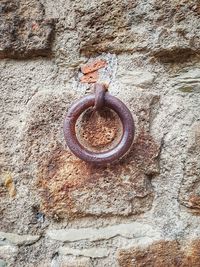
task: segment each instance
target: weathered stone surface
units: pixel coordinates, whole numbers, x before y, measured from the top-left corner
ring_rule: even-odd
[[[56,258],[52,261],[51,267],[92,267],[94,266],[90,258],[79,256],[81,257],[67,256],[60,256]]]
[[[140,213],[148,208],[152,201],[153,196],[150,187],[145,190],[144,186],[147,186],[144,183],[145,176],[140,176],[139,171],[131,172],[130,167],[127,166],[127,171],[123,172],[124,164],[116,165],[112,167],[112,172],[109,171],[110,168],[106,168],[94,167],[79,160],[72,156],[71,153],[59,149],[52,152],[53,157],[44,164],[43,168],[40,172],[40,178],[39,185],[41,188],[41,195],[43,199],[42,210],[47,213],[52,215],[55,214],[60,217],[67,215],[72,218],[72,216],[82,216],[92,214],[96,215],[107,214],[120,214],[125,215],[137,213]],[[118,174],[122,174],[125,180],[121,181],[119,178]],[[51,168],[51,173],[47,172],[47,168]],[[146,142],[151,142],[151,140],[146,139]],[[137,181],[133,179],[134,174]],[[146,205],[143,203],[147,201]]]
[[[4,240],[8,241],[13,244],[16,245],[29,245],[34,243],[38,241],[40,237],[41,236],[24,235],[19,235],[14,233],[10,233],[0,232],[0,240]]]
[[[72,218],[72,216],[96,215],[111,214],[109,215],[119,214],[124,215],[141,213],[150,208],[153,198],[153,194],[150,183],[145,174],[140,173],[140,166],[149,176],[151,173],[152,165],[159,152],[158,148],[154,143],[152,139],[142,133],[136,141],[131,154],[123,161],[111,167],[96,167],[77,159],[68,152],[58,148],[52,151],[52,156],[43,162],[43,166],[39,170],[39,184],[41,194],[43,201],[41,209],[48,214],[55,214],[60,217],[67,215]],[[137,164],[131,159],[137,150]],[[145,166],[142,166],[145,155],[153,158],[146,158]],[[146,150],[147,146],[149,150],[148,155]],[[130,168],[134,166],[134,171]],[[155,172],[158,169],[154,168]],[[123,177],[123,180],[119,177]]]
[[[200,93],[200,68],[191,68],[183,70],[175,76],[173,83],[174,88],[175,88],[180,91],[186,93]]]
[[[124,248],[119,261],[125,266],[133,264],[135,257],[130,254],[139,255],[138,265],[169,266],[178,265],[177,260],[184,266],[199,266],[199,246],[191,245],[187,237],[196,238],[200,236],[199,216],[199,182],[198,129],[200,109],[199,87],[199,1],[171,0],[167,1],[155,0],[128,1],[88,0],[79,1],[65,0],[20,0],[0,3],[9,3],[10,10],[2,11],[0,32],[7,27],[11,27],[3,35],[0,44],[9,44],[8,51],[3,45],[3,56],[26,58],[38,55],[50,55],[51,49],[47,48],[46,41],[51,34],[51,21],[45,22],[46,18],[58,18],[55,30],[55,40],[52,47],[52,57],[42,57],[26,60],[0,59],[0,66],[0,126],[0,229],[7,233],[41,235],[40,240],[28,246],[15,246],[6,241],[0,241],[0,254],[10,267],[49,267],[53,258],[56,266],[119,266],[115,252]],[[73,101],[92,91],[86,83],[81,83],[81,66],[96,59],[106,60],[107,66],[98,70],[98,81],[107,81],[110,93],[120,98],[130,109],[135,119],[136,129],[135,141],[129,154],[118,163],[97,169],[76,159],[65,147],[62,129],[64,114]],[[115,120],[102,117],[92,130],[92,123],[83,124],[80,133],[84,142],[96,149],[113,145],[118,136]],[[62,245],[60,240],[49,238],[44,234],[47,229],[60,229],[67,231],[72,241],[65,245],[77,251],[83,251],[95,247],[108,250],[108,257],[96,258],[58,255],[58,248]],[[8,172],[11,176],[17,193],[13,198],[8,195],[9,182],[5,188],[3,179]],[[159,241],[160,245],[149,245],[161,238],[168,241]],[[81,229],[87,229],[89,236],[81,234]],[[134,223],[133,230],[128,228],[125,234],[126,226]],[[124,225],[123,229],[115,228],[116,225]],[[75,240],[71,237],[74,232],[70,230],[75,230]],[[192,263],[186,259],[188,255],[192,259]],[[145,249],[148,253],[140,257]],[[58,231],[54,236],[64,234]],[[33,50],[33,43],[38,50]]]
[[[0,259],[0,267],[6,267],[7,265],[8,264],[4,261]]]
[[[5,259],[5,260],[11,256],[16,255],[18,251],[18,248],[16,246],[12,246],[8,244],[0,244],[0,257],[1,259]]]
[[[184,0],[178,1],[170,0],[163,5],[162,1],[156,1],[151,0],[146,3],[139,1],[123,1],[119,0],[112,3],[104,0],[98,1],[75,1],[74,7],[77,18],[77,28],[80,38],[80,48],[83,53],[88,55],[93,53],[107,51],[116,53],[138,51],[149,51],[151,55],[155,56],[165,61],[183,60],[192,54],[199,53],[199,45],[200,39],[198,27],[200,18],[199,13],[199,4],[197,0],[189,2]]]
[[[4,187],[7,189],[10,196],[11,197],[15,197],[16,195],[16,190],[13,180],[12,175],[9,173],[3,173],[3,175],[2,176],[4,181],[1,182],[4,182]]]
[[[127,17],[126,11],[133,8],[135,5],[130,2],[126,3],[118,0],[112,3],[109,1],[101,1],[97,2],[93,1],[84,1],[82,2],[78,1],[74,1],[75,11],[77,15],[77,22],[78,30],[80,37],[80,48],[82,52],[89,54],[94,53],[98,50],[99,51],[117,51],[124,50],[128,50],[128,44],[120,43],[121,39],[123,41],[128,32],[129,25],[129,21]],[[118,34],[118,30],[123,28],[122,34]],[[121,48],[124,44],[125,48]]]
[[[10,265],[14,267],[15,266],[20,266],[27,267],[25,266],[32,267],[50,267],[51,265],[52,260],[57,254],[56,252],[58,247],[55,243],[51,242],[46,243],[44,238],[41,238],[39,241],[33,244],[26,246],[18,246],[18,252],[16,256],[12,257],[10,257]],[[29,257],[26,256],[29,255]]]
[[[124,224],[115,225],[97,229],[93,228],[68,229],[52,230],[48,230],[46,235],[52,239],[58,240],[64,242],[71,242],[80,240],[84,240],[86,239],[92,241],[96,241],[100,240],[113,238],[119,236],[126,238],[137,238],[145,236],[158,238],[160,237],[160,233],[154,229],[149,225],[145,224],[142,224],[135,222],[134,223]]]
[[[157,158],[160,152],[159,147],[153,140],[144,127],[148,129],[148,125],[151,107],[154,96],[150,95],[141,98],[141,102],[133,106],[137,109],[138,119],[137,125],[138,134],[135,139],[132,149],[124,159],[112,165],[103,167],[93,166],[78,159],[56,142],[60,137],[63,114],[64,114],[67,107],[67,103],[65,99],[70,99],[70,95],[63,94],[57,95],[50,93],[43,93],[37,95],[32,99],[26,125],[24,131],[24,142],[25,162],[35,163],[38,168],[38,184],[42,198],[42,203],[41,207],[44,212],[50,215],[55,215],[59,217],[68,216],[68,218],[85,216],[94,214],[99,216],[108,214],[113,215],[125,215],[142,213],[150,208],[153,198],[153,193],[149,179],[158,172]],[[94,131],[84,131],[84,139],[91,140],[91,145],[96,148],[100,141],[103,145],[115,136],[116,126],[114,119],[108,128],[104,122],[104,120],[96,121],[99,126],[99,133],[94,138]],[[107,137],[102,138],[105,133],[109,133]]]
[[[123,69],[123,67],[120,67],[118,71],[117,77],[122,84],[133,86],[138,86],[142,88],[148,88],[149,85],[153,85],[152,84],[155,78],[155,75],[147,71],[141,70],[142,71],[136,70],[138,71],[130,70],[128,71]]]
[[[44,10],[41,4],[38,0],[18,0],[14,1],[7,0],[3,0],[0,4],[0,12],[1,16],[0,23],[0,58],[28,58],[36,56],[46,56],[50,55],[53,33],[53,27],[54,23],[53,20],[46,19],[44,15]]]
[[[195,240],[190,243],[189,239],[187,245],[181,246],[179,242],[175,241],[160,241],[152,244],[152,245],[145,248],[134,248],[127,250],[123,250],[119,251],[118,259],[120,267],[140,267],[144,266],[155,267],[164,267],[169,266],[173,267],[184,266],[199,266],[200,260],[199,250],[200,248],[200,244],[199,240]]]
[[[196,214],[200,215],[200,123],[198,122],[197,122],[192,125],[188,140],[188,148],[186,160],[184,166],[184,178],[182,182],[179,194],[179,200],[181,204],[185,206],[192,212]]]
[[[48,260],[45,260],[41,262],[36,266],[39,267],[58,267],[58,265],[55,265],[55,266],[52,264],[50,259],[46,259]],[[29,264],[30,267],[36,267],[35,264]]]
[[[67,255],[82,256],[92,258],[102,258],[107,257],[109,252],[108,251],[106,248],[96,248],[82,249],[80,250],[67,247],[60,247],[58,251],[60,255]]]

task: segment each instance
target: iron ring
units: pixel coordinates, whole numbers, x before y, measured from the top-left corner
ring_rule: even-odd
[[[99,153],[91,151],[86,148],[79,142],[77,138],[75,129],[77,120],[82,113],[90,107],[95,106],[95,95],[89,95],[79,100],[72,105],[69,110],[64,120],[64,136],[67,144],[69,148],[73,153],[75,155],[79,158],[87,162],[99,164],[103,164],[110,163],[118,159],[124,155],[128,151],[132,144],[134,138],[134,134],[135,130],[134,121],[131,113],[124,103],[122,101],[106,92],[104,99],[104,106],[109,108],[116,112],[120,119],[122,123],[123,127],[123,133],[121,138],[118,144],[113,148],[104,152],[99,152]]]

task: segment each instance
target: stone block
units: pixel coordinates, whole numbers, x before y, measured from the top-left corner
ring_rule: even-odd
[[[134,223],[125,224],[121,224],[104,227],[98,229],[96,228],[90,228],[70,229],[48,230],[47,232],[47,236],[52,239],[64,242],[72,242],[82,240],[96,241],[103,240],[108,240],[110,239],[118,236],[129,239],[132,238],[139,238],[146,237],[159,239],[160,235],[159,231],[158,231],[148,224],[133,222]]]
[[[80,49],[82,53],[87,55],[96,54],[100,52],[111,52],[116,53],[141,51],[149,52],[151,56],[155,57],[162,61],[167,62],[183,61],[192,55],[199,53],[200,36],[198,28],[200,21],[200,13],[198,0],[187,2],[185,0],[177,1],[170,0],[164,4],[162,1],[149,1],[148,3],[141,1],[130,1],[126,2],[119,0],[113,2],[101,0],[101,1],[81,1],[75,0],[74,9],[77,16],[77,29],[80,39]]]
[[[151,185],[150,178],[159,172],[158,168],[157,159],[160,151],[159,145],[155,143],[153,139],[148,132],[148,128],[150,112],[152,105],[152,100],[156,96],[150,95],[141,97],[139,101],[135,99],[134,103],[135,113],[138,117],[136,126],[137,132],[134,143],[130,151],[122,160],[107,166],[95,166],[82,161],[74,156],[58,142],[63,137],[62,130],[63,116],[67,108],[66,99],[71,103],[73,98],[68,94],[54,94],[43,93],[35,96],[30,103],[30,109],[27,115],[27,119],[23,137],[24,143],[23,150],[25,154],[25,159],[26,164],[35,162],[37,168],[38,186],[42,199],[41,207],[44,212],[52,216],[66,217],[70,218],[91,215],[103,216],[104,215],[121,215],[125,216],[133,214],[139,214],[148,210],[151,206],[154,194]],[[109,120],[110,115],[106,113],[109,119],[97,119],[93,122],[98,131],[85,130],[83,137],[87,142],[91,140],[91,144],[94,149],[106,149],[114,144],[112,140],[116,132],[116,119]],[[120,125],[118,125],[118,132],[120,132]],[[83,125],[82,129],[88,129]],[[120,140],[114,137],[114,141]],[[135,102],[139,102],[136,106]]]
[[[3,0],[0,4],[0,58],[29,58],[37,56],[49,56],[51,52],[51,46],[53,38],[54,20],[45,18],[44,13],[45,12],[42,6],[39,1],[35,0],[18,0],[14,1],[8,0]]]
[[[0,232],[0,240],[4,240],[8,241],[13,244],[16,245],[29,245],[34,243],[38,241],[40,237],[41,236],[34,235],[36,236],[32,235],[20,235],[13,233]]]

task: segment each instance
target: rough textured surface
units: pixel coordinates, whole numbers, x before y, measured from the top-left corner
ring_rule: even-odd
[[[26,149],[30,160],[33,156],[39,159],[38,180],[38,184],[41,189],[41,193],[43,200],[42,211],[61,217],[66,214],[70,218],[91,215],[122,215],[139,214],[150,208],[153,198],[153,192],[151,187],[150,178],[158,172],[157,158],[159,154],[159,147],[153,140],[149,134],[143,129],[142,124],[138,123],[138,131],[141,125],[141,130],[139,131],[132,148],[128,155],[121,161],[111,165],[99,167],[91,165],[80,160],[73,156],[69,152],[58,146],[54,148],[42,158],[34,152],[36,142],[41,145],[50,133],[48,140],[53,137],[51,132],[48,133],[45,128],[37,129],[38,138],[35,138],[33,132],[33,124],[38,124],[37,111],[41,106],[37,99],[33,111],[30,115],[31,120],[28,124]],[[85,132],[85,134],[93,145],[99,146],[99,142],[102,138],[101,131],[97,131],[95,141],[93,138],[94,131]],[[140,105],[143,105],[143,111],[145,114],[148,121],[148,114],[150,107],[150,102],[154,96],[150,95],[144,99],[141,99]],[[48,100],[48,113],[46,113],[47,107],[43,103],[44,117],[43,122],[52,128],[48,122],[49,118],[53,123],[52,119],[54,115],[49,113],[50,103],[51,99]],[[56,111],[56,116],[58,116],[58,110],[52,108],[52,112]],[[106,127],[106,123],[102,122],[101,126]],[[143,119],[139,116],[138,120]],[[98,125],[98,121],[94,122]],[[47,101],[47,95],[45,97]]]
[[[109,252],[106,248],[94,248],[78,250],[79,249],[73,249],[66,247],[60,247],[59,249],[59,253],[62,255],[70,255],[79,256],[83,256],[91,258],[103,258],[108,256]]]
[[[110,226],[104,228],[98,229],[92,228],[71,229],[65,230],[66,229],[58,230],[50,230],[47,232],[47,236],[53,239],[64,242],[70,242],[82,240],[98,241],[99,240],[109,239],[113,238],[117,236],[121,236],[126,238],[130,238],[134,237],[137,238],[145,236],[158,238],[160,237],[160,233],[155,230],[151,228],[151,226],[134,222],[135,223],[125,224],[121,224]]]
[[[158,1],[152,0],[133,1],[83,0],[25,0],[11,1],[1,0],[0,5],[0,89],[1,93],[0,108],[0,226],[2,238],[0,238],[0,263],[12,267],[81,267],[176,266],[199,266],[200,215],[200,143],[200,97],[200,63],[199,59],[200,35],[200,8],[198,0],[187,1],[183,0]],[[108,84],[110,93],[119,98],[129,107],[135,120],[136,130],[133,146],[124,158],[113,164],[100,167],[87,164],[73,156],[66,146],[63,135],[63,119],[72,102],[85,95],[93,92],[91,84],[97,81]],[[113,146],[120,137],[122,129],[116,114],[104,109],[100,115],[95,114],[91,119],[89,110],[81,117],[77,127],[78,136],[85,145],[95,150],[103,150]]]
[[[191,211],[195,213],[200,214],[200,189],[199,185],[200,181],[200,123],[198,122],[199,123],[194,123],[191,127],[190,136],[189,134],[187,157],[185,162],[184,175],[184,176],[180,190],[179,196],[181,204],[182,204],[187,207]]]
[[[174,83],[173,85],[174,87],[182,92],[188,93],[189,92],[200,93],[200,72],[199,68],[195,68],[190,70],[181,72],[177,75],[175,75],[174,79]]]
[[[126,164],[126,170],[124,170],[125,163],[119,163],[110,167],[95,167],[76,159],[69,153],[58,149],[52,152],[53,156],[46,162],[44,162],[39,175],[39,185],[42,189],[41,193],[43,200],[42,210],[51,214],[55,214],[59,217],[63,217],[65,214],[71,217],[73,216],[98,215],[114,215],[118,214],[122,215],[137,214],[149,209],[152,202],[153,194],[150,183],[147,176],[145,174],[140,174],[140,164],[130,161],[128,165]],[[144,136],[140,142],[145,142],[149,144],[151,151],[148,153],[156,153],[151,156],[156,157],[159,149],[152,144],[152,140]],[[141,168],[151,175],[152,160],[147,158],[147,163],[143,166]],[[141,144],[136,143],[135,147],[142,150]],[[130,166],[134,164],[135,167],[134,172],[131,171]],[[142,157],[141,153],[138,157]],[[157,171],[154,168],[152,171]]]
[[[16,245],[29,245],[34,243],[38,241],[40,237],[40,236],[23,235],[19,235],[11,233],[0,232],[0,240],[4,240],[8,241],[13,244]]]
[[[77,14],[77,26],[80,38],[80,46],[82,53],[91,54],[101,52],[114,52],[116,53],[138,51],[147,51],[164,61],[172,61],[185,58],[192,54],[199,53],[199,44],[200,40],[199,31],[199,0],[191,1],[187,4],[186,0],[176,1],[172,0],[165,2],[150,0],[148,2],[134,1],[126,1],[118,0],[112,3],[104,0],[98,1],[75,1],[75,10]],[[188,29],[188,22],[190,26]]]
[[[189,242],[183,247],[178,241],[162,241],[155,243],[148,247],[140,249],[140,248],[131,249],[127,250],[123,250],[119,252],[119,265],[122,267],[139,267],[143,266],[156,267],[163,267],[170,266],[174,267],[185,266],[200,266],[200,262],[199,247],[200,249],[199,239],[192,242],[190,240],[186,240]]]
[[[28,58],[36,56],[45,56],[50,55],[53,36],[54,21],[50,19],[45,19],[44,14],[45,12],[41,3],[37,0],[33,1],[29,0],[20,0],[12,1],[8,0],[4,0],[0,2],[0,13],[1,17],[0,22],[0,58]]]
[[[79,132],[78,136],[81,142],[82,143],[88,147],[92,147],[90,148],[94,150],[95,147],[98,151],[100,150],[107,147],[108,146],[113,146],[113,143],[116,143],[120,141],[120,138],[122,134],[122,125],[120,120],[118,116],[113,112],[109,109],[104,108],[100,111],[94,113],[92,109],[88,110],[83,116],[80,122],[79,123]],[[121,131],[120,129],[121,126]]]
[[[7,245],[9,244],[5,243],[1,242],[0,251],[0,255],[1,259],[5,259],[9,258],[9,257],[17,254],[18,248],[15,246]]]
[[[82,256],[77,258],[78,257],[70,256],[60,256],[54,260],[53,261],[51,265],[53,267],[58,267],[56,266],[63,267],[92,267],[94,266],[89,258],[83,257]]]

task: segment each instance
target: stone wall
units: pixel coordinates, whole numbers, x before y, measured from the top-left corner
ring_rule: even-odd
[[[0,79],[1,97],[0,112],[1,116],[0,153],[0,266],[21,267],[95,267],[107,266],[132,267],[146,266],[151,267],[200,266],[200,106],[200,0],[137,1],[125,0],[110,1],[106,0],[0,0]],[[136,129],[134,143],[125,157],[114,163],[104,166],[95,166],[84,162],[74,156],[65,145],[62,126],[64,117],[72,102],[93,91],[94,82],[107,82],[110,93],[119,98],[129,107],[134,117]],[[98,151],[112,146],[120,137],[122,128],[116,114],[105,109],[91,119],[89,111],[81,119],[77,129],[79,136],[86,146]]]

